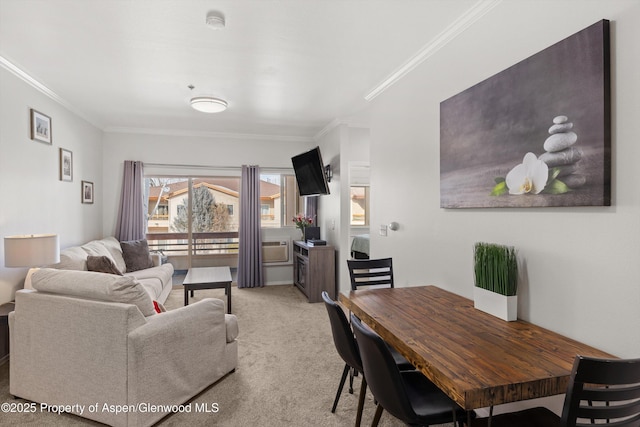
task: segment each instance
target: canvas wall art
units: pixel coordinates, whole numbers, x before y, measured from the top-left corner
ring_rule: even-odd
[[[455,208],[593,206],[610,206],[611,145],[609,21],[602,20],[460,93],[442,102],[440,106],[440,148],[441,208]]]

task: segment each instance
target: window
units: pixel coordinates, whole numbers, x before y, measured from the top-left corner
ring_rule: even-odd
[[[192,186],[192,200],[194,213],[192,219],[192,232],[237,232],[239,225],[239,201],[240,177],[154,177],[146,176],[148,199],[148,229],[150,233],[186,233],[188,224],[187,211],[189,196],[189,186]],[[261,214],[261,226],[268,228],[276,228],[294,225],[292,219],[298,212],[302,212],[303,199],[298,196],[295,176],[291,174],[261,174],[260,192]]]
[[[196,256],[211,256],[217,254],[237,254],[238,242],[238,218],[232,214],[239,205],[240,178],[236,177],[146,177],[148,210],[147,221],[149,246],[153,249],[162,250],[166,255],[181,256],[189,255]],[[187,215],[191,206],[191,216]]]
[[[294,175],[284,174],[261,174],[260,178],[261,180],[260,201],[261,205],[261,226],[265,228],[274,228],[286,226],[293,226],[292,218],[301,210],[302,204],[302,200],[297,193],[297,186]]]
[[[240,196],[241,180],[239,176],[209,177],[175,177],[145,176],[147,203],[147,239],[151,250],[161,250],[176,269],[185,269],[195,266],[212,265],[211,257],[237,257],[240,213]],[[299,211],[302,199],[297,195],[297,187],[294,175],[282,174],[269,174],[261,176],[260,190],[262,227],[275,227],[292,226],[292,217]],[[213,262],[225,262],[218,259]]]
[[[350,186],[350,197],[351,201],[350,206],[350,226],[369,226],[369,186]]]

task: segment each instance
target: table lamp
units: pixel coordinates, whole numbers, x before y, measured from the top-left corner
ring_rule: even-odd
[[[8,236],[4,238],[5,267],[40,267],[60,262],[59,238],[57,234],[35,234],[33,235],[24,235]],[[31,269],[25,279],[25,288],[31,288],[30,275],[33,273]]]

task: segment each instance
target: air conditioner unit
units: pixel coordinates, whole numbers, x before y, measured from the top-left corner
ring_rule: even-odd
[[[289,240],[280,240],[278,241],[262,241],[262,258],[263,264],[289,262]]]

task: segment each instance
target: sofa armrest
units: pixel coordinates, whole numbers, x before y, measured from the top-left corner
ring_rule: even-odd
[[[233,342],[237,337],[239,332],[237,320],[236,316],[232,314],[225,314],[226,336],[226,342],[229,343]]]
[[[162,404],[168,402],[185,402],[197,392],[205,388],[224,375],[226,338],[225,311],[223,300],[209,298],[187,306],[148,317],[146,324],[131,332],[128,337],[128,390],[129,402],[148,402],[154,404]]]
[[[158,252],[151,252],[150,255],[152,262],[153,266],[156,267],[161,265],[162,263],[162,254]]]

